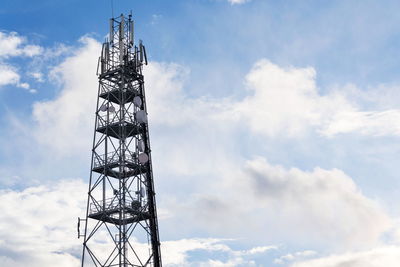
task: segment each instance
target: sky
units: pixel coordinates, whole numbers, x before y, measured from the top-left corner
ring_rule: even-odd
[[[57,265],[61,267],[79,266],[82,245],[76,231],[77,218],[85,215],[97,89],[96,65],[111,16],[132,11],[136,26],[136,38],[143,40],[150,61],[144,72],[163,264],[169,266],[381,267],[400,267],[400,182],[398,178],[400,143],[400,22],[398,1],[342,0],[329,1],[215,0],[113,0],[113,9],[110,0],[45,0],[39,1],[3,0],[0,7],[0,211],[0,265],[6,267]]]

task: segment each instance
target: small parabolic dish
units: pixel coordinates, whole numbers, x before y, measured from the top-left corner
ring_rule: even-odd
[[[141,107],[142,103],[142,101],[140,97],[139,96],[135,96],[133,100],[134,105],[138,107]]]
[[[143,110],[139,110],[141,111],[136,112],[135,116],[136,120],[140,123],[147,123],[147,115],[145,111]]]
[[[107,106],[106,105],[102,105],[100,108],[100,111],[104,112],[107,111]]]
[[[139,162],[142,164],[144,164],[148,162],[149,158],[147,154],[145,153],[140,153],[138,159],[139,157]]]
[[[109,112],[110,112],[114,113],[115,111],[115,107],[114,106],[110,106],[109,108]]]

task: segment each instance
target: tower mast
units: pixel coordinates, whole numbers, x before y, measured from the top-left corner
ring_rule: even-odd
[[[94,136],[93,141],[91,170],[88,195],[86,218],[78,221],[78,237],[79,233],[80,222],[84,221],[82,266],[99,266],[103,267],[114,266],[124,267],[131,266],[151,266],[162,267],[153,177],[144,84],[144,78],[142,72],[143,65],[147,65],[146,49],[140,40],[137,46],[134,40],[134,25],[131,14],[127,18],[122,14],[110,20],[110,34],[103,44],[97,71],[99,82]]]

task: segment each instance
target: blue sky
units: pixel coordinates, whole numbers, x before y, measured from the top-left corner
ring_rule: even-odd
[[[114,14],[133,12],[136,23],[136,37],[144,40],[150,61],[145,73],[161,239],[166,266],[232,266],[391,267],[400,265],[399,191],[400,185],[398,178],[400,122],[399,85],[400,54],[399,4],[395,1],[304,1],[232,0],[130,1],[114,0]],[[0,222],[0,266],[46,266],[62,261],[65,266],[76,266],[80,255],[80,241],[75,238],[76,217],[83,215],[88,178],[97,84],[95,72],[100,45],[108,31],[108,20],[111,15],[110,1],[45,0],[41,1],[5,0],[0,7],[0,120],[3,126],[0,136],[0,208],[5,211]],[[29,218],[30,224],[21,219]]]

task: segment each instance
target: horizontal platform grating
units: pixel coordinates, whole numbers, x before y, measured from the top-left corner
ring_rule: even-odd
[[[148,164],[144,165],[133,164],[131,163],[126,163],[125,166],[129,168],[128,169],[121,172],[114,169],[118,169],[120,165],[119,163],[111,163],[113,164],[108,164],[105,166],[98,166],[92,169],[92,171],[103,174],[110,177],[123,179],[124,178],[135,176],[137,175],[146,173],[148,170]]]
[[[132,123],[126,122],[116,122],[118,123],[113,123],[105,126],[99,127],[98,127],[96,131],[118,139],[126,137],[131,137],[141,133],[144,133],[144,130],[142,126],[139,126]]]
[[[138,95],[139,95],[137,91],[131,90],[122,91],[118,89],[114,89],[116,90],[111,90],[100,94],[100,97],[114,103],[119,104],[125,104],[133,101],[133,98]]]
[[[150,215],[148,212],[144,212],[129,208],[125,207],[124,209],[127,217],[124,219],[119,219],[118,217],[120,210],[119,208],[104,210],[106,211],[100,211],[95,213],[91,213],[88,217],[94,219],[118,225],[124,225],[149,219],[150,219]]]
[[[130,78],[125,82],[139,81],[143,81],[143,75],[136,72],[133,66],[126,66],[123,68],[119,68],[121,67],[103,73],[99,76],[99,80],[106,80],[114,83],[118,83],[121,81],[121,77],[128,78]]]

